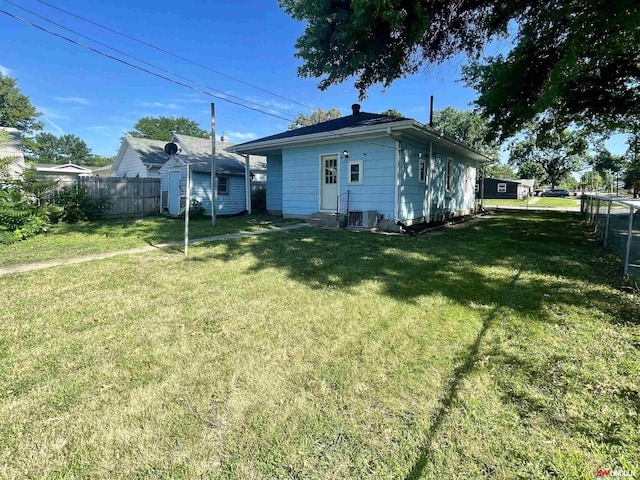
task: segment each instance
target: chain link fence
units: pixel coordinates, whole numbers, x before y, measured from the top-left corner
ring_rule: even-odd
[[[594,227],[594,231],[602,241],[605,247],[612,249],[620,256],[624,263],[624,275],[630,274],[640,279],[640,200],[625,199],[616,197],[589,195],[583,195],[581,202],[581,212],[585,215],[588,222]]]

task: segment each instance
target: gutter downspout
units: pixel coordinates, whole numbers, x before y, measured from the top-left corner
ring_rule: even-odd
[[[246,200],[245,198],[246,205],[246,209],[249,215],[252,213],[251,208],[251,183],[250,160],[250,155],[246,154],[245,157],[245,182]]]

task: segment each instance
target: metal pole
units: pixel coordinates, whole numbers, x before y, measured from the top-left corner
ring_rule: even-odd
[[[189,227],[189,219],[191,195],[190,166],[188,163],[186,166],[186,188],[185,211],[185,215],[184,250],[185,256],[188,255],[188,249]]]
[[[216,209],[217,187],[216,157],[215,115],[215,105],[212,101],[211,106],[211,130],[212,152],[211,182],[211,206],[212,226],[216,227]]]
[[[607,215],[606,224],[604,236],[604,241],[603,243],[605,248],[607,245],[608,235],[609,231],[610,221],[610,215],[611,211],[612,201],[610,198],[608,202]]]
[[[245,158],[245,193],[246,195],[245,200],[247,212],[250,216],[252,212],[251,197],[251,183],[250,160],[250,155],[246,153]]]
[[[630,206],[629,220],[628,231],[628,236],[627,240],[625,260],[624,267],[624,275],[627,275],[629,270],[630,254],[631,246],[632,242],[633,228],[633,222],[634,210],[633,206]]]

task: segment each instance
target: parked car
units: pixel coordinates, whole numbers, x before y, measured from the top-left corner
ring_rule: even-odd
[[[563,189],[550,189],[545,191],[540,195],[543,197],[567,197],[570,195],[568,191]]]

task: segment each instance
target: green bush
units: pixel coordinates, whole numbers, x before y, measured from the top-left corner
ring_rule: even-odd
[[[108,199],[104,196],[96,199],[90,196],[85,188],[65,188],[52,200],[52,204],[57,206],[62,210],[58,212],[60,220],[69,223],[75,223],[79,221],[86,221],[95,220],[101,218],[107,205]]]
[[[198,219],[206,217],[206,209],[202,206],[202,202],[196,199],[191,199],[191,205],[189,211],[189,219]],[[180,214],[180,218],[184,218],[185,214],[184,209]]]

